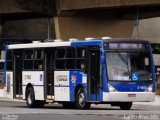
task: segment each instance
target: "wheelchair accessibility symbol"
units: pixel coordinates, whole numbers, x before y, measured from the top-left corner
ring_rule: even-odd
[[[134,81],[138,81],[138,73],[132,73],[132,80]]]

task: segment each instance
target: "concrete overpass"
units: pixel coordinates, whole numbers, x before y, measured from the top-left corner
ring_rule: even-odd
[[[112,15],[123,16],[132,16],[131,18],[135,19],[136,18],[137,10],[138,7],[140,14],[140,18],[152,17],[159,16],[160,14],[160,7],[159,9],[160,4],[160,0],[68,0],[57,0],[57,12],[58,14],[62,14],[64,12],[74,12],[75,14],[80,12],[87,11],[100,11],[100,12],[104,11],[109,14],[112,13],[114,14]],[[116,13],[118,14],[115,14]]]
[[[160,15],[160,0],[0,0],[1,1],[0,8],[0,13],[3,14],[13,14],[28,13],[32,14],[33,12],[35,16],[39,14],[39,15],[50,16],[62,16],[82,14],[85,14],[85,12],[90,13],[96,13],[105,12],[107,17],[110,13],[115,13],[112,15],[123,16],[127,15],[131,16],[131,14],[133,19],[136,13],[137,15],[137,8],[139,9],[140,17],[141,18],[155,17]]]
[[[138,19],[144,19],[149,18],[156,17],[160,16],[160,0],[0,0],[1,4],[0,5],[0,19],[1,23],[0,36],[3,37],[15,37],[15,36],[19,37],[40,38],[47,38],[48,34],[47,29],[48,31],[48,18],[52,19],[51,20],[51,33],[50,37],[56,39],[54,38],[58,38],[67,39],[71,37],[75,37],[80,39],[84,39],[84,37],[99,37],[103,36],[120,37],[132,37],[134,25],[133,22],[138,16]]]

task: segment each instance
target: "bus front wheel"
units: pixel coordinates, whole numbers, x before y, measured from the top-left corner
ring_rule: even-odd
[[[86,102],[86,97],[85,92],[83,88],[81,88],[77,91],[76,98],[76,102],[75,100],[76,104],[76,107],[79,109],[89,109],[91,104]]]
[[[132,106],[132,102],[126,102],[128,103],[123,103],[120,105],[120,109],[123,110],[130,110]]]

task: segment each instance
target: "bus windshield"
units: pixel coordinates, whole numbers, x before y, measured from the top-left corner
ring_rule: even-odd
[[[152,80],[151,67],[151,62],[149,53],[140,51],[138,52],[118,52],[114,51],[116,52],[106,52],[107,71],[108,73],[108,80],[113,81],[111,80],[118,81],[150,81]]]

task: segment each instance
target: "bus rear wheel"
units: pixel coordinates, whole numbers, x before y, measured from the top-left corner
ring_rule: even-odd
[[[39,101],[35,100],[35,95],[34,90],[31,86],[29,89],[28,87],[26,94],[26,98],[27,106],[31,108],[44,107],[45,102],[43,101]]]
[[[80,109],[89,109],[91,105],[91,104],[86,102],[86,97],[85,92],[83,88],[80,88],[77,92],[76,97],[76,99],[75,103],[77,108]]]
[[[121,103],[120,108],[122,110],[130,110],[132,106],[132,102],[127,102],[125,103]]]

